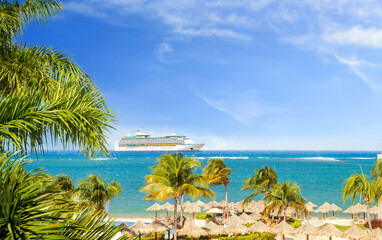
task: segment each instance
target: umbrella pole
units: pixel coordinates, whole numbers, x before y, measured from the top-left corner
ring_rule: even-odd
[[[168,211],[167,209],[166,216],[167,218],[168,216]]]
[[[239,239],[238,238],[236,233],[235,236],[235,240]]]
[[[365,211],[363,214],[363,218],[365,221]]]
[[[352,219],[354,219],[354,215],[352,214],[351,213]]]
[[[307,233],[306,238],[306,240],[309,240],[309,235]]]
[[[141,240],[141,233],[139,233],[139,239]]]
[[[170,240],[170,230],[168,230],[168,240]]]
[[[157,219],[157,211],[155,211],[155,219]]]
[[[334,215],[334,210],[333,212],[333,217]]]
[[[157,240],[157,232],[155,232],[155,240]]]
[[[283,234],[283,240],[285,240],[285,234]]]
[[[193,219],[195,219],[194,214],[193,212]]]
[[[333,237],[329,236],[329,240],[332,240],[332,238]]]

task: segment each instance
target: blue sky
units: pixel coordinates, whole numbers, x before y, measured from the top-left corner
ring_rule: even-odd
[[[114,110],[118,118],[116,129],[109,134],[111,146],[126,131],[134,132],[138,129],[157,135],[173,132],[188,135],[198,142],[206,143],[205,149],[348,150],[382,150],[382,2],[375,0],[354,1],[350,0],[237,0],[233,1],[215,0],[151,0],[67,0],[63,2],[65,12],[49,24],[41,27],[30,27],[25,33],[23,39],[30,43],[44,44],[60,49],[65,49],[85,71],[89,73],[104,94],[110,108]]]

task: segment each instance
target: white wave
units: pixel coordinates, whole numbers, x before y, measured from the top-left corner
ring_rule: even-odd
[[[271,157],[263,157],[260,156],[256,158],[263,159],[269,159]]]
[[[249,157],[227,157],[215,156],[213,157],[196,157],[196,159],[212,159],[216,158],[225,159],[249,159]]]
[[[376,157],[349,157],[352,159],[376,159]]]
[[[293,158],[296,159],[310,160],[315,161],[321,161],[336,162],[340,162],[342,161],[331,157],[303,157],[301,158]]]
[[[99,157],[101,158],[94,158],[94,160],[99,161],[104,161],[118,159],[116,158],[105,158]]]

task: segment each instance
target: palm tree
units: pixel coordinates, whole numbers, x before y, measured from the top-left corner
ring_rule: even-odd
[[[268,166],[263,166],[263,168],[254,170],[255,174],[251,177],[245,179],[242,190],[253,191],[255,192],[251,194],[246,198],[245,197],[244,203],[249,203],[250,201],[261,193],[264,195],[264,198],[268,195],[272,187],[273,186],[278,183],[277,180],[277,175],[275,171],[271,168],[266,167]]]
[[[85,179],[81,180],[76,190],[80,200],[84,202],[88,206],[92,207],[98,212],[102,212],[104,209],[104,205],[109,203],[113,198],[118,197],[122,189],[117,182],[113,181],[109,184],[103,179],[98,175],[91,174]]]
[[[372,177],[378,179],[382,177],[382,159],[377,159],[374,163],[373,167],[371,171],[371,173]]]
[[[300,189],[298,185],[290,182],[283,183],[279,183],[274,185],[271,190],[265,198],[265,200],[268,204],[266,208],[266,212],[275,211],[279,213],[279,214],[283,214],[283,218],[286,222],[286,211],[288,207],[293,207],[298,212],[306,211],[305,203],[305,199],[300,195]]]
[[[207,165],[207,166],[204,167],[203,172],[207,177],[209,185],[213,187],[216,186],[224,185],[225,193],[225,200],[227,205],[228,203],[228,198],[227,187],[230,181],[230,179],[231,169],[226,167],[225,163],[224,162],[221,158],[217,158],[213,159],[210,159]]]
[[[208,185],[206,176],[202,174],[191,174],[185,178],[185,183],[181,186],[180,190],[181,202],[181,219],[183,218],[184,204],[184,195],[186,195],[190,196],[193,200],[197,200],[200,196],[206,199],[211,199],[215,197],[215,193],[210,189],[206,187],[204,187]]]
[[[200,196],[208,197],[212,196],[212,191],[208,190],[199,184],[202,183],[200,176],[192,173],[200,166],[200,162],[191,157],[184,156],[180,153],[176,154],[171,154],[167,153],[157,159],[156,165],[151,167],[152,171],[152,174],[145,177],[146,185],[141,188],[141,191],[147,192],[145,199],[150,201],[153,200],[164,201],[170,198],[174,198],[174,239],[177,240],[177,214],[179,199],[182,194],[186,194],[194,198],[198,198]]]
[[[110,127],[110,123],[115,121],[114,115],[107,107],[103,97],[88,75],[84,72],[64,53],[46,46],[30,45],[18,42],[25,27],[35,22],[39,24],[47,22],[50,18],[61,12],[63,7],[55,0],[37,0],[19,1],[0,1],[0,93],[1,97],[0,102],[0,150],[4,151],[18,149],[24,154],[28,151],[34,153],[38,151],[42,152],[47,141],[62,144],[64,148],[73,147],[78,147],[91,156],[96,152],[107,153],[107,147],[105,133]]]
[[[4,239],[16,240],[17,239],[83,239],[94,240],[102,238],[108,240],[112,239],[116,234],[122,230],[121,227],[116,227],[112,220],[106,220],[105,215],[96,216],[88,208],[78,214],[76,202],[69,199],[63,199],[59,197],[59,192],[44,192],[46,189],[43,183],[51,181],[51,176],[41,173],[39,169],[29,172],[24,169],[28,162],[22,158],[18,158],[16,153],[12,154],[0,154],[0,236]],[[44,176],[48,178],[44,180]]]
[[[347,180],[346,178],[345,184],[343,188],[343,192],[342,197],[345,203],[348,198],[351,198],[351,204],[353,205],[357,196],[358,196],[365,201],[367,208],[367,213],[369,228],[372,229],[370,214],[370,207],[373,203],[378,201],[381,197],[382,190],[382,183],[381,179],[376,180],[372,181],[368,179],[368,178],[363,172],[361,167],[361,174],[355,174],[351,175]]]

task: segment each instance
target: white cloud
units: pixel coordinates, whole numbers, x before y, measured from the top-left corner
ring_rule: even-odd
[[[268,105],[259,100],[256,94],[257,92],[253,90],[243,91],[235,93],[223,94],[219,94],[219,97],[206,97],[205,95],[197,94],[195,95],[203,100],[206,104],[219,111],[226,114],[240,123],[244,125],[249,125],[252,121],[261,116],[266,115],[276,115],[281,114],[284,110],[280,108]],[[211,91],[208,95],[212,95]]]
[[[353,57],[351,59],[347,59],[336,55],[336,57],[339,62],[348,66],[350,71],[352,72],[360,78],[374,93],[381,93],[382,88],[382,84],[377,80],[371,76],[368,75],[363,72],[367,68],[372,68],[373,72],[376,71],[380,70],[382,66],[381,66],[377,64],[365,61],[360,61]]]
[[[353,45],[365,47],[380,48],[382,47],[382,29],[375,28],[371,28],[365,29],[360,26],[355,26],[351,28],[346,30],[338,31],[334,33],[328,34],[323,34],[323,38],[326,42],[331,43],[342,45]]]
[[[159,44],[156,49],[156,53],[158,60],[159,60],[164,63],[170,63],[173,61],[169,59],[169,54],[173,53],[174,52],[174,48],[173,47],[170,43],[164,42],[160,44]]]

